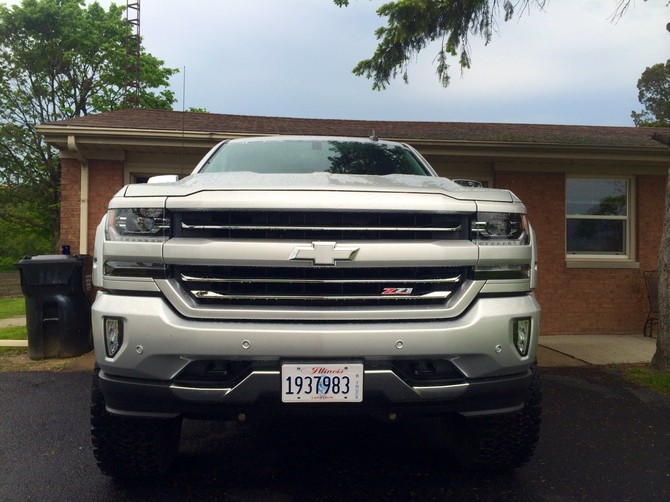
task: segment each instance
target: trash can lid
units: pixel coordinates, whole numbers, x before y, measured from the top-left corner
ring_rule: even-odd
[[[78,261],[78,257],[69,255],[54,254],[52,255],[46,255],[26,256],[14,265],[18,268],[24,267],[43,266],[50,264],[56,265],[60,264],[65,265],[69,265],[74,262]]]
[[[67,260],[74,259],[74,257],[70,255],[54,254],[50,255],[38,255],[27,258],[29,259],[36,260],[36,261],[41,260]]]

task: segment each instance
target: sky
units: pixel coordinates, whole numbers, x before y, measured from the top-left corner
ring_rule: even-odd
[[[452,63],[452,83],[445,90],[438,81],[433,62],[439,47],[429,45],[409,67],[409,85],[397,78],[385,91],[373,91],[371,81],[350,72],[357,62],[371,56],[376,46],[375,29],[386,22],[375,13],[384,0],[351,0],[349,7],[339,8],[330,0],[141,0],[141,33],[145,50],[181,72],[170,81],[178,100],[174,109],[197,107],[216,113],[310,118],[419,121],[492,122],[550,124],[632,126],[631,111],[641,111],[636,84],[645,68],[670,59],[670,34],[665,28],[670,19],[668,0],[633,0],[630,8],[618,22],[611,20],[618,0],[548,0],[543,11],[534,7],[505,23],[501,18],[491,44],[485,45],[479,38],[471,38],[472,68],[461,73],[455,58]],[[111,0],[98,0],[101,5],[108,6]]]

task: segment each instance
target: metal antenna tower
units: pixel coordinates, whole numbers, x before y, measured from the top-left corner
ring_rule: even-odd
[[[140,24],[140,0],[127,0],[126,21],[130,27],[126,41],[126,68],[125,99],[128,105],[135,108],[140,107],[140,59],[141,47]]]

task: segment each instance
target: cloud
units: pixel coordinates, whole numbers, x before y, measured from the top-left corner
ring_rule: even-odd
[[[670,14],[665,2],[637,2],[616,24],[611,21],[617,0],[559,0],[547,2],[544,12],[533,8],[509,22],[499,22],[498,33],[487,47],[478,39],[472,38],[472,67],[461,77],[456,60],[452,63],[452,85],[446,90],[438,83],[433,62],[437,45],[423,52],[409,70],[410,85],[397,80],[384,92],[371,91],[371,81],[350,74],[354,64],[372,54],[376,45],[374,30],[384,22],[374,13],[384,0],[355,0],[346,8],[338,8],[329,0],[246,0],[242,2],[211,0],[143,0],[141,7],[141,31],[146,49],[169,66],[186,69],[186,106],[204,107],[213,112],[304,117],[405,120],[444,120],[615,125],[632,125],[630,111],[638,108],[636,82],[646,67],[667,60],[670,36],[664,29]],[[172,88],[182,100],[183,74],[173,78]]]

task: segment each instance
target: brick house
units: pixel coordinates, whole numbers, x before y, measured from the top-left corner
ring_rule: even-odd
[[[380,138],[404,141],[419,150],[443,177],[478,179],[488,186],[511,189],[525,202],[539,242],[539,283],[536,293],[543,309],[541,328],[543,334],[640,334],[649,308],[642,272],[656,268],[658,248],[662,230],[664,195],[670,159],[670,148],[651,138],[655,131],[668,136],[670,131],[646,128],[464,123],[327,120],[227,115],[132,109],[43,124],[38,129],[48,143],[59,150],[62,162],[61,193],[61,240],[75,252],[92,254],[95,229],[111,198],[124,184],[144,181],[151,176],[161,174],[187,175],[208,149],[223,139],[256,135],[301,134],[368,137],[374,129]]]

